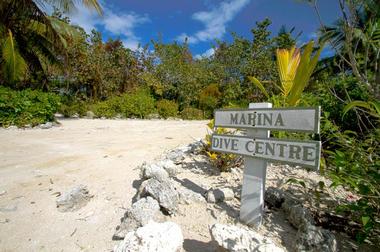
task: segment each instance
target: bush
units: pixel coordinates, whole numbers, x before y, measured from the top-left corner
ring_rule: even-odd
[[[22,91],[15,91],[4,87],[0,87],[0,124],[3,128],[11,125],[24,126],[29,124],[33,126],[50,121],[54,121],[54,114],[58,109],[60,103],[60,99],[57,95],[36,90],[27,89]]]
[[[342,111],[347,103],[352,100],[359,100],[366,101],[371,100],[367,89],[358,85],[358,81],[352,77],[338,76],[319,83],[315,87],[314,94],[305,94],[305,100],[306,106],[320,105],[324,112],[329,112],[329,119],[337,125],[343,130],[350,130],[358,132],[361,131],[356,113],[353,110],[349,111],[343,118]],[[366,126],[370,126],[367,120],[363,120]],[[362,122],[360,127],[363,127]],[[341,99],[337,99],[338,96]]]
[[[85,115],[88,110],[92,110],[97,117],[113,118],[118,115],[122,115],[128,118],[134,117],[137,118],[146,118],[146,116],[155,112],[155,102],[153,98],[147,91],[143,90],[138,90],[133,93],[127,93],[122,96],[118,96],[102,101],[96,103],[90,106],[88,103],[82,102],[77,102],[70,105],[63,106],[62,112],[65,115],[71,116],[72,114],[77,113],[81,115]]]
[[[184,109],[183,110],[181,113],[181,117],[186,120],[200,120],[204,119],[203,111],[195,108],[188,107]]]
[[[165,119],[169,117],[173,117],[177,116],[178,112],[178,105],[176,102],[164,99],[162,100],[161,100],[156,103],[157,109],[158,114]]]
[[[212,165],[220,171],[223,172],[228,172],[232,169],[231,168],[237,165],[240,159],[237,155],[233,154],[214,152],[211,150],[211,146],[212,134],[226,134],[229,132],[224,128],[219,127],[215,129],[214,119],[207,124],[208,126],[210,131],[207,133],[205,137],[206,141],[205,151]]]
[[[61,100],[61,105],[58,111],[61,113],[66,117],[70,117],[74,115],[74,114],[78,114],[80,116],[85,116],[87,111],[90,110],[90,106],[88,102],[76,98],[62,97]]]
[[[322,139],[329,139],[324,144],[323,153],[325,157],[326,165],[325,169],[326,174],[332,181],[331,187],[342,186],[347,189],[355,192],[360,198],[348,204],[338,206],[338,212],[344,212],[350,215],[350,218],[358,223],[362,227],[361,232],[357,233],[356,237],[358,241],[362,242],[367,238],[375,238],[380,229],[380,165],[380,130],[376,129],[362,138],[358,137],[356,132],[350,131],[342,131],[334,123],[329,120],[329,114],[325,112],[321,122],[321,135]]]
[[[137,91],[131,94],[125,94],[125,95],[121,97],[121,111],[125,116],[126,117],[130,117],[145,118],[150,114],[151,114],[155,112],[155,102],[154,98],[150,95],[149,91],[145,90],[137,90]]]
[[[122,114],[122,101],[121,97],[113,97],[113,98],[103,101],[97,103],[92,106],[92,110],[95,114],[97,117],[101,117],[112,118],[118,115],[118,114]]]
[[[207,118],[211,118],[213,115],[213,110],[217,108],[219,101],[219,97],[221,96],[221,92],[220,92],[217,84],[212,84],[203,89],[200,93],[199,102],[200,108],[201,108],[205,111],[206,115]]]

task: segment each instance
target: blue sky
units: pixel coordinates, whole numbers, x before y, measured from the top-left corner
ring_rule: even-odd
[[[315,37],[315,32],[319,26],[318,19],[311,5],[302,0],[122,0],[110,1],[100,0],[104,10],[104,17],[99,17],[96,12],[87,10],[82,6],[78,6],[78,11],[70,14],[72,22],[81,26],[88,32],[95,28],[102,32],[104,41],[110,38],[120,38],[126,47],[133,49],[137,48],[138,44],[144,45],[155,39],[161,37],[164,42],[182,41],[187,37],[190,48],[194,55],[212,55],[212,47],[215,43],[215,39],[231,41],[230,31],[251,39],[251,30],[256,21],[260,21],[267,17],[272,20],[271,31],[275,35],[281,26],[285,24],[287,28],[296,27],[295,33],[302,31],[301,42],[306,41]],[[330,24],[340,16],[338,1],[330,0],[319,0],[318,5],[324,24]],[[326,49],[325,54],[330,53]]]

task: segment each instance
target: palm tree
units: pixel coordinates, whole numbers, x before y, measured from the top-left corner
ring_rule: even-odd
[[[25,78],[28,73],[33,76],[42,75],[44,80],[46,80],[45,69],[46,64],[62,63],[62,58],[58,55],[64,55],[66,44],[66,38],[74,35],[74,31],[67,23],[63,22],[57,18],[49,16],[43,10],[46,5],[52,5],[58,8],[64,12],[71,12],[75,7],[74,2],[82,2],[84,5],[94,9],[101,15],[102,10],[97,0],[82,0],[80,1],[68,0],[1,0],[0,5],[0,74],[0,80],[5,81],[12,84]]]
[[[321,41],[330,43],[337,53],[337,57],[341,58],[344,65],[350,71],[362,82],[368,85],[375,94],[379,92],[375,87],[380,85],[380,5],[374,0],[363,1],[363,6],[350,4],[347,8],[351,11],[348,14],[344,5],[342,7],[343,17],[339,19],[331,26],[324,26],[320,29]],[[372,70],[373,76],[368,73],[368,69]]]

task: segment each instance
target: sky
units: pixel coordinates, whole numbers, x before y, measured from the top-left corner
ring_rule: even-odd
[[[121,39],[126,47],[135,49],[140,45],[144,46],[152,40],[162,39],[163,43],[182,42],[187,38],[192,53],[197,57],[212,55],[216,39],[232,41],[231,31],[252,40],[251,30],[257,21],[261,21],[267,17],[273,22],[269,28],[272,34],[276,35],[281,26],[285,25],[288,29],[295,27],[295,34],[302,33],[298,40],[301,44],[316,37],[316,32],[320,25],[317,15],[311,5],[305,0],[172,0],[118,0],[112,1],[100,0],[104,13],[101,17],[94,11],[89,10],[81,6],[77,6],[77,10],[69,14],[72,23],[82,26],[89,34],[94,28],[101,32],[105,41],[110,38]],[[334,0],[318,0],[317,4],[324,24],[332,24],[340,15],[338,1]],[[331,50],[325,49],[324,54],[330,54]]]

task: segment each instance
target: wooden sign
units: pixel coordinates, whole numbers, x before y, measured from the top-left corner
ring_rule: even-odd
[[[287,108],[273,109],[261,108],[241,110],[237,109],[229,110],[216,110],[214,114],[215,125],[216,127],[237,128],[247,128],[262,129],[275,130],[299,132],[310,132],[319,133],[320,107],[316,107],[314,108]]]
[[[213,151],[230,153],[244,155],[245,159],[242,190],[241,196],[240,219],[247,224],[259,226],[261,224],[264,206],[264,199],[267,161],[282,162],[299,165],[306,167],[319,168],[321,143],[317,141],[300,141],[269,138],[270,130],[275,130],[301,132],[319,133],[320,122],[320,107],[310,108],[292,108],[272,109],[272,104],[268,103],[250,103],[248,109],[216,110],[214,113],[215,127],[238,128],[246,128],[246,136],[226,135],[212,135],[211,148]]]
[[[277,161],[289,163],[296,165],[300,165],[317,169],[319,168],[320,152],[320,147],[321,143],[318,141],[304,141],[286,140],[271,138],[253,138],[244,136],[228,135],[212,135],[211,150],[218,152],[222,152],[236,154],[258,158],[276,162]]]

